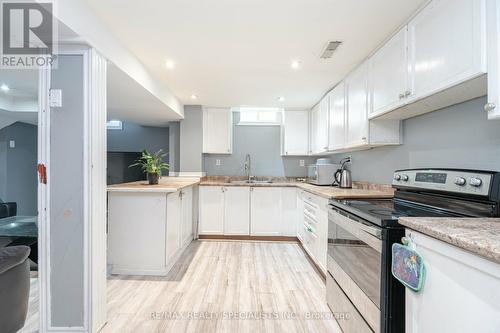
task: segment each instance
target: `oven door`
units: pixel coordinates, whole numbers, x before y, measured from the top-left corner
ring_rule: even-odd
[[[334,289],[333,284],[342,290],[344,296],[350,301],[328,303],[334,312],[349,312],[353,310],[346,307],[340,309],[338,304],[352,304],[357,312],[353,317],[360,314],[366,323],[359,323],[355,325],[364,325],[368,324],[373,332],[380,332],[381,279],[383,233],[383,229],[341,210],[330,208],[329,213],[328,240],[328,271],[332,279],[330,283],[331,287],[327,287],[327,293]],[[354,323],[346,321],[343,328],[345,332],[359,330],[348,327]],[[340,294],[337,290],[336,295]]]

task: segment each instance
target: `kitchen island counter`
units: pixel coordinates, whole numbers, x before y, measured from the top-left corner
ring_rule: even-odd
[[[108,185],[107,190],[109,192],[152,192],[165,193],[176,192],[181,189],[198,184],[200,182],[200,178],[188,177],[162,177],[157,185],[149,185],[147,180],[125,183],[118,184],[112,185]]]

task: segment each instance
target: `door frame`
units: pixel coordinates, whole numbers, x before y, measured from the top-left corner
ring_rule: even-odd
[[[39,328],[40,332],[97,332],[106,322],[106,275],[105,270],[106,254],[106,159],[102,155],[106,150],[106,61],[96,50],[85,45],[61,45],[58,55],[78,55],[83,57],[83,104],[84,116],[83,137],[84,147],[83,189],[84,195],[83,210],[83,325],[72,327],[56,327],[52,325],[51,300],[50,226],[50,176],[50,98],[51,66],[39,68],[38,163],[46,166],[47,184],[42,184],[39,179],[38,192],[38,244]],[[104,276],[100,273],[102,270],[95,269],[99,260],[104,262]]]

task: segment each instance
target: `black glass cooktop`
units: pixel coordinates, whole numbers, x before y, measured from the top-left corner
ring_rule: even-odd
[[[396,227],[400,225],[397,222],[398,218],[403,216],[418,217],[440,217],[459,216],[444,210],[434,209],[414,204],[408,202],[390,199],[375,199],[373,200],[331,200],[330,203],[333,206],[341,209],[368,221],[383,227]]]

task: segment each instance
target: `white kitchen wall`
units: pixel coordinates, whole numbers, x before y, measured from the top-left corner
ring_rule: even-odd
[[[282,157],[280,150],[280,126],[240,126],[236,125],[239,121],[239,113],[234,113],[233,120],[233,153],[230,155],[219,155],[205,154],[203,159],[204,165],[204,169],[207,175],[216,175],[241,176],[245,174],[244,167],[244,161],[247,153],[251,155],[252,161],[252,175],[257,176],[274,176],[301,177],[306,175],[306,168],[300,166],[300,159],[304,160],[305,165],[311,164],[317,159],[312,157]],[[220,166],[216,165],[218,160],[220,160]]]

